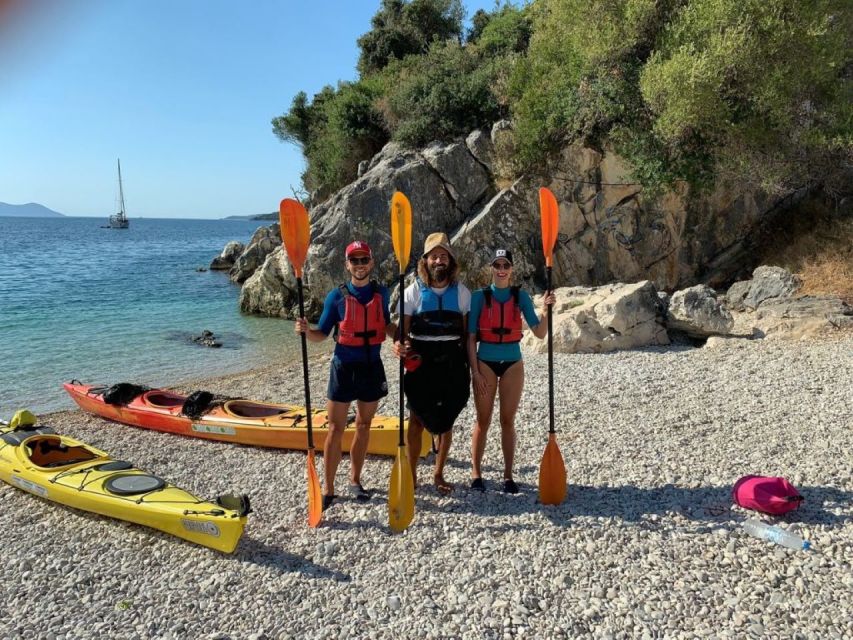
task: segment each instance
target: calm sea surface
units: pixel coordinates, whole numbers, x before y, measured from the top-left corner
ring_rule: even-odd
[[[246,243],[262,221],[237,221],[131,219],[129,230],[102,229],[105,220],[93,218],[0,218],[0,418],[7,420],[16,409],[26,407],[38,413],[73,406],[60,385],[70,379],[109,384],[124,381],[170,387],[186,380],[246,370],[261,365],[298,357],[299,344],[289,321],[240,315],[238,305],[239,289],[221,272],[196,272],[197,267],[206,267],[230,239]],[[225,344],[219,350],[188,344],[187,336],[211,329]]]

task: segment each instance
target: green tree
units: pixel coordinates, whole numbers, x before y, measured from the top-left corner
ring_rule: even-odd
[[[375,154],[389,139],[381,113],[374,108],[382,86],[373,79],[351,83],[340,83],[337,89],[327,86],[309,103],[304,93],[297,94],[288,113],[273,119],[273,130],[281,140],[301,145],[306,161],[307,167],[302,177],[305,188],[310,192],[317,192],[323,197],[355,178],[359,161]]]
[[[469,42],[475,42],[482,56],[489,57],[495,57],[515,53],[523,53],[527,50],[532,33],[533,27],[529,10],[519,9],[505,3],[501,8],[495,10],[492,14],[488,14],[488,19],[484,22],[476,39],[472,39],[469,33]]]
[[[464,10],[460,0],[383,0],[380,8],[371,21],[372,29],[357,40],[360,52],[358,70],[364,76],[383,70],[392,60],[401,60],[409,55],[426,53],[434,40],[443,41],[461,39]]]

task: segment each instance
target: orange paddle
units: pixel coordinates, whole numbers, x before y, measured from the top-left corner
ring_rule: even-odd
[[[552,324],[552,307],[547,306],[549,403],[549,438],[540,463],[539,480],[539,500],[541,504],[558,505],[565,499],[567,489],[565,464],[556,440],[554,408],[553,351]],[[559,209],[554,195],[549,189],[542,187],[539,191],[543,251],[546,265],[546,291],[550,293],[552,286],[552,255],[559,224]]]
[[[303,205],[294,199],[283,199],[280,204],[280,230],[284,246],[294,271],[297,282],[299,313],[300,318],[305,316],[302,277],[302,270],[310,241],[310,228],[308,214]],[[310,388],[308,374],[307,343],[305,333],[301,333],[301,339],[307,436],[308,523],[310,527],[318,527],[322,517],[322,499],[319,479],[316,468],[312,426],[312,414],[310,400]]]

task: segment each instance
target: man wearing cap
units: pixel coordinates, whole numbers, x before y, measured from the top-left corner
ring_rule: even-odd
[[[468,351],[471,364],[476,415],[471,446],[472,458],[472,489],[486,491],[486,485],[481,473],[481,465],[484,454],[487,434],[493,414],[496,395],[499,391],[499,417],[501,428],[501,442],[504,459],[503,491],[512,494],[519,493],[519,488],[513,477],[513,468],[516,438],[514,422],[524,385],[524,367],[519,343],[522,337],[522,316],[536,337],[542,339],[547,335],[547,324],[536,314],[530,294],[516,286],[511,286],[513,256],[510,250],[501,248],[495,251],[491,265],[492,282],[490,286],[476,291],[472,294],[471,311],[468,321]],[[543,305],[552,305],[555,299],[553,292],[545,292]]]
[[[380,399],[388,393],[385,372],[380,356],[380,346],[386,337],[393,337],[398,327],[390,321],[388,289],[368,279],[374,265],[371,249],[364,241],[355,241],[347,246],[345,253],[345,267],[351,276],[350,281],[331,291],[326,297],[323,310],[316,329],[310,328],[305,317],[296,320],[296,333],[304,332],[311,342],[321,342],[334,330],[336,343],[331,363],[327,394],[329,433],[324,445],[324,482],[323,509],[327,509],[336,497],[334,483],[338,465],[342,456],[342,439],[351,402],[356,402],[356,430],[350,450],[351,466],[349,492],[359,500],[369,500],[371,494],[362,486],[360,476],[367,452],[371,423]]]
[[[403,333],[407,338],[402,346],[398,341],[394,349],[398,356],[407,358],[408,365],[404,381],[409,410],[408,457],[417,487],[417,465],[424,427],[440,439],[434,472],[434,481],[438,492],[448,494],[453,486],[445,480],[443,472],[452,440],[451,430],[458,415],[467,404],[470,393],[470,378],[465,339],[467,315],[470,307],[471,295],[469,290],[456,280],[458,266],[445,233],[433,233],[427,237],[422,256],[418,262],[416,280],[404,292]]]

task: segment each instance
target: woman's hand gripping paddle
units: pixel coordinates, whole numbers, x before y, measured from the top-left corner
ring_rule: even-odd
[[[558,505],[564,500],[567,488],[565,464],[557,443],[555,432],[553,362],[552,313],[552,305],[547,308],[548,350],[549,422],[549,434],[548,441],[540,463],[538,494],[540,503],[550,505]],[[552,288],[552,254],[558,231],[559,215],[558,205],[552,192],[546,188],[540,188],[539,193],[543,249],[546,266],[546,287],[549,292]]]
[[[399,368],[400,375],[399,390],[399,444],[396,459],[392,469],[388,498],[389,527],[393,530],[399,532],[407,529],[414,516],[414,485],[412,473],[407,455],[403,429],[404,417],[404,362],[401,357]],[[399,266],[399,289],[400,311],[398,320],[400,341],[404,340],[403,332],[404,309],[403,303],[404,277],[411,251],[412,213],[410,202],[405,195],[398,191],[394,193],[391,202],[391,233],[394,250]]]
[[[299,318],[305,317],[302,277],[302,270],[310,240],[310,230],[308,214],[303,205],[294,199],[283,199],[280,204],[280,230],[284,246],[296,277],[298,294]],[[310,527],[318,527],[322,517],[322,500],[320,484],[315,464],[312,425],[312,416],[308,370],[306,333],[301,333],[301,341],[305,403],[305,408],[307,419],[307,440],[308,523]]]

